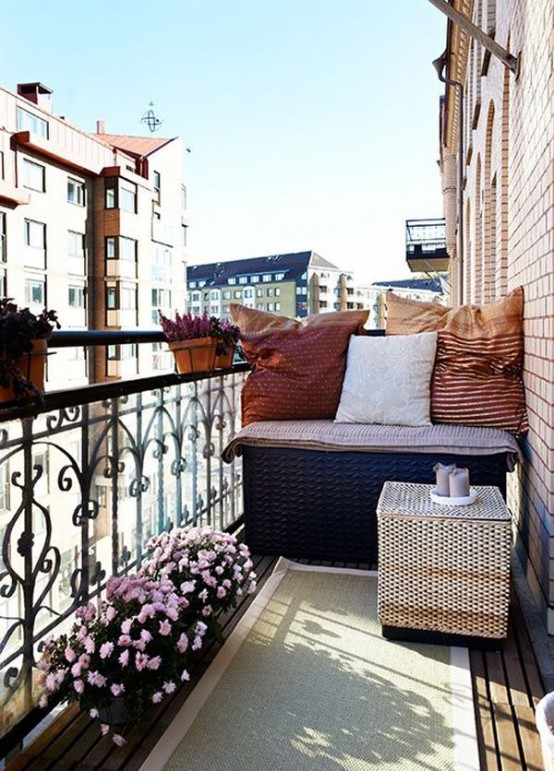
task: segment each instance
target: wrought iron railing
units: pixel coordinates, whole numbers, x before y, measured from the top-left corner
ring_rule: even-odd
[[[248,366],[239,365],[221,374],[182,376],[171,373],[48,393],[40,410],[0,409],[0,730],[0,748],[5,749],[43,715],[36,705],[39,697],[35,666],[45,636],[67,628],[78,605],[99,599],[110,576],[133,570],[140,563],[148,537],[178,524],[207,524],[226,529],[238,521],[242,512],[242,479],[240,459],[229,465],[222,463],[219,453],[238,429],[240,388]],[[149,343],[161,339],[158,333],[81,333],[55,334],[52,345]]]

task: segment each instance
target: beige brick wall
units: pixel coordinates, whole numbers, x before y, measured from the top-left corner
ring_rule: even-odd
[[[531,429],[524,443],[526,462],[509,481],[509,502],[517,523],[517,544],[531,589],[551,634],[554,634],[554,172],[553,160],[554,140],[554,3],[550,0],[507,0],[496,4],[495,40],[515,55],[521,53],[521,71],[518,79],[493,55],[485,75],[481,75],[482,46],[461,41],[459,31],[451,37],[451,54],[457,74],[465,72],[466,116],[466,156],[470,148],[470,159],[466,167],[465,208],[464,302],[488,302],[523,284],[525,292],[524,330],[525,344],[524,376]],[[472,12],[473,23],[484,24],[490,15],[489,2],[474,0]],[[457,144],[455,121],[451,122],[446,139],[450,153]],[[475,105],[480,100],[479,118],[471,123]],[[447,98],[447,109],[454,110],[454,93]]]

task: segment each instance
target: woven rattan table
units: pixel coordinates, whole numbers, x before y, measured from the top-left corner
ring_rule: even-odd
[[[462,506],[443,505],[432,502],[430,495],[432,485],[405,483],[391,481],[384,484],[377,507],[379,556],[378,561],[378,614],[384,636],[397,639],[414,639],[440,642],[453,636],[466,638],[497,641],[506,638],[510,587],[511,516],[498,488],[490,486],[474,487],[478,497],[473,504]]]

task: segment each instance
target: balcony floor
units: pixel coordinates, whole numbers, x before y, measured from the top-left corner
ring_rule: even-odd
[[[541,747],[534,720],[534,707],[544,693],[544,688],[518,600],[513,591],[510,613],[509,636],[499,651],[470,650],[470,655],[480,757],[482,771],[542,771]],[[152,710],[148,717],[126,734],[127,744],[119,749],[108,739],[100,738],[97,722],[80,713],[75,705],[65,709],[33,743],[7,766],[7,771],[26,769],[34,771],[49,769],[104,769],[114,771],[131,771],[138,769],[169,725],[216,653],[219,646],[215,642],[191,669],[191,680],[174,695]],[[255,560],[260,585],[269,577],[277,558],[262,557]],[[224,637],[229,634],[252,599],[246,597],[241,606],[225,618]],[[358,564],[324,563],[338,567],[371,568],[376,566]]]

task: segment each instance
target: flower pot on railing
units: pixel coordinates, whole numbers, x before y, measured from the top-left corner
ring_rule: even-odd
[[[198,338],[169,342],[168,347],[174,353],[176,368],[179,373],[184,374],[213,371],[214,367],[216,350],[216,339],[212,337]]]
[[[215,358],[215,369],[224,369],[232,367],[236,343],[225,344],[218,341]]]
[[[47,352],[47,341],[43,339],[32,340],[33,347],[31,352],[22,355],[19,361],[18,370],[21,376],[31,383],[38,392],[44,391],[44,383],[45,367]],[[0,402],[12,401],[22,396],[21,391],[17,394],[13,383],[6,387],[0,386]],[[32,397],[36,392],[28,390],[28,396]]]

